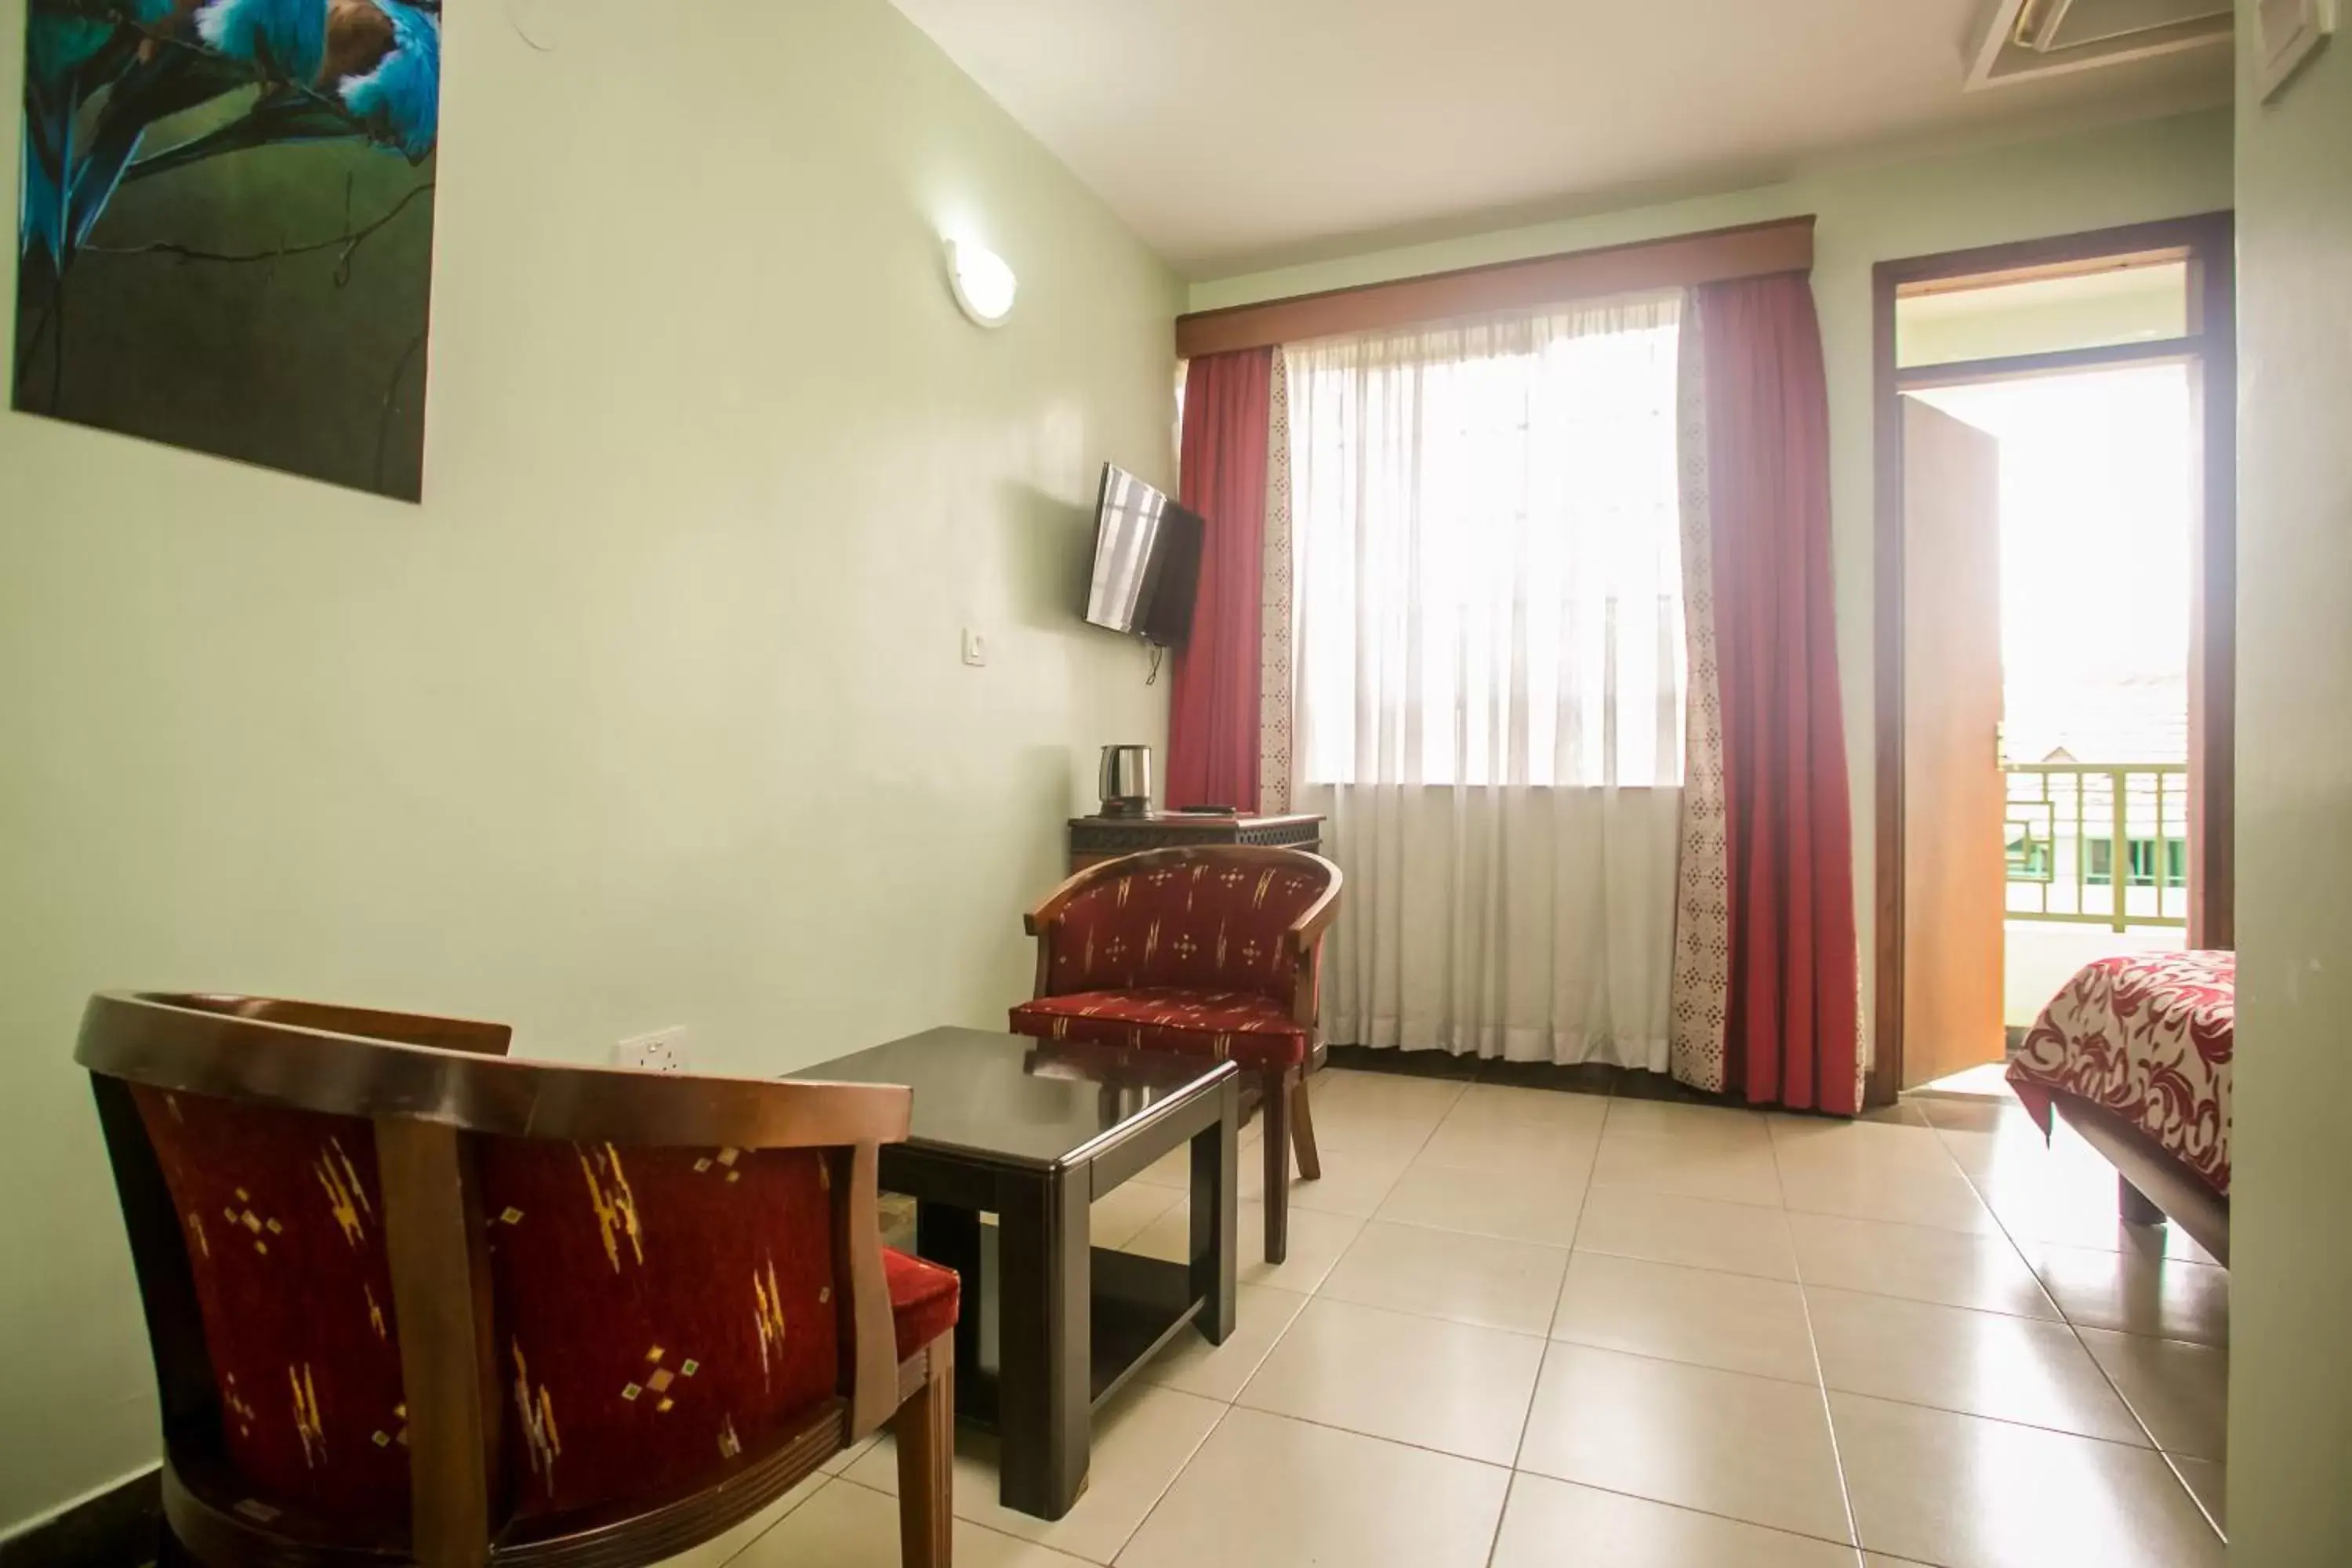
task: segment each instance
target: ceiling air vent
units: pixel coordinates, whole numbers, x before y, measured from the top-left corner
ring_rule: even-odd
[[[2186,50],[2226,46],[2231,38],[2232,8],[2228,0],[1990,0],[1971,56],[1967,86],[1978,89],[2027,79],[2124,63]]]

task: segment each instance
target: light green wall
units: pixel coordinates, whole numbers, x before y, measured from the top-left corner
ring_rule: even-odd
[[[2234,1118],[2229,1515],[2232,1562],[2242,1568],[2331,1568],[2352,1561],[2352,1344],[2345,1307],[2352,1298],[2352,1163],[2347,1163],[2347,1107],[2352,1107],[2352,39],[2338,37],[2272,106],[2242,90],[2238,124],[2241,375],[2240,640],[2237,914],[2241,955]],[[2253,0],[2242,0],[2241,60],[2250,57]]]
[[[539,7],[554,49],[535,53],[493,5],[452,9],[439,205],[425,505],[416,509],[74,427],[0,414],[0,1531],[152,1460],[155,1415],[125,1249],[71,1039],[85,994],[112,985],[250,989],[509,1019],[528,1053],[601,1059],[619,1036],[682,1022],[709,1068],[768,1074],[940,1022],[986,1023],[1027,984],[1020,910],[1058,874],[1060,823],[1085,795],[1097,744],[1164,739],[1164,702],[1137,647],[1078,625],[1095,476],[1105,458],[1171,478],[1173,276],[883,0],[672,7],[653,24],[614,5]],[[1021,310],[997,334],[968,326],[945,289],[936,235],[971,225],[1020,271]],[[0,95],[16,103],[24,0],[0,0]],[[991,636],[988,668],[959,662],[964,625]],[[19,116],[0,114],[0,167],[15,179]]]
[[[2211,111],[1910,164],[1837,173],[1726,195],[1582,218],[1192,285],[1190,307],[1195,310],[1810,213],[1819,216],[1814,279],[1829,374],[1838,636],[1856,822],[1857,909],[1865,956],[1874,943],[1873,543],[1874,520],[1871,270],[1876,261],[2227,208],[2231,203],[2231,128],[2228,110]]]

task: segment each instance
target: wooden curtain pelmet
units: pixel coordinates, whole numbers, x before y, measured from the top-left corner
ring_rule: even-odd
[[[1654,289],[1684,289],[1738,279],[1808,270],[1812,267],[1814,216],[1805,216],[1498,264],[1189,314],[1175,323],[1178,353],[1190,358],[1350,334],[1400,329],[1441,321]]]

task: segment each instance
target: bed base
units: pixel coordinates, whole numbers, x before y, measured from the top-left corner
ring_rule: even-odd
[[[2054,1111],[2118,1171],[2119,1215],[2126,1223],[2145,1225],[2171,1220],[2225,1267],[2229,1261],[2230,1204],[2142,1131],[2107,1109],[2063,1091],[2051,1092]]]

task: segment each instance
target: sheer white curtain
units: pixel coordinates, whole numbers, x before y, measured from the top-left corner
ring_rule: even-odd
[[[1297,720],[1293,805],[1328,815],[1329,848],[1350,879],[1327,965],[1324,1020],[1332,1041],[1537,1060],[1666,1068],[1685,666],[1676,447],[1677,296],[1669,295],[1288,349]]]

